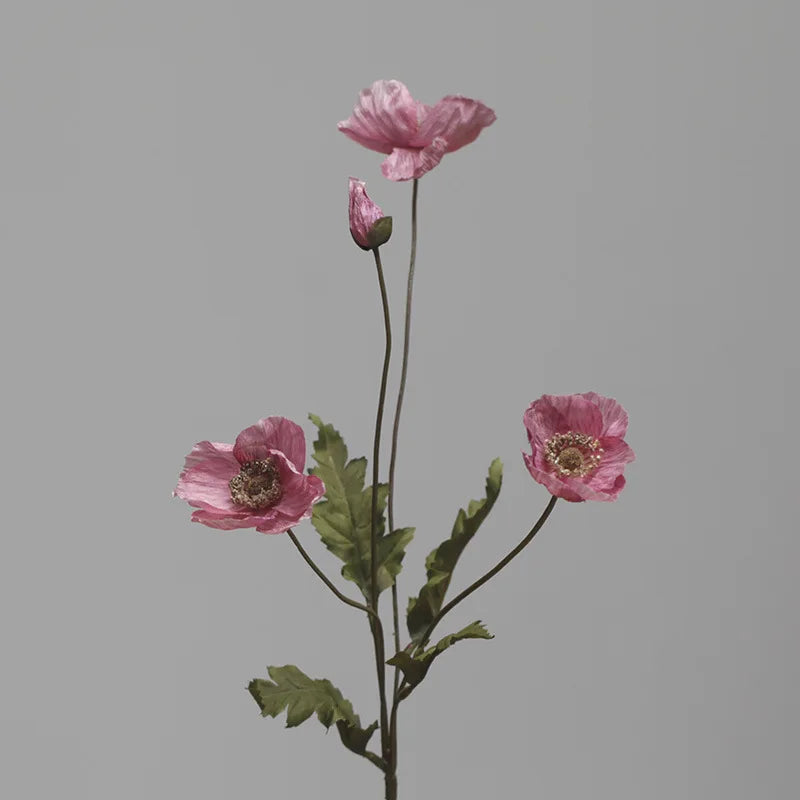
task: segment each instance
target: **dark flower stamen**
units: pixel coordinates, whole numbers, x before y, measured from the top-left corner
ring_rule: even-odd
[[[603,451],[597,439],[584,434],[570,431],[562,434],[556,434],[545,442],[545,458],[554,468],[557,474],[566,477],[584,477],[590,474],[599,465]]]
[[[240,472],[229,481],[230,492],[234,503],[241,505],[253,510],[263,510],[276,504],[282,496],[282,490],[278,468],[272,458],[250,461],[242,465]]]

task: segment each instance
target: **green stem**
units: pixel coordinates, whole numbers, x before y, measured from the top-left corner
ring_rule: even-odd
[[[552,511],[557,500],[556,496],[552,496],[546,508],[525,538],[506,556],[484,575],[472,584],[441,609],[428,626],[422,638],[412,652],[412,656],[421,651],[427,643],[430,636],[440,620],[460,602],[489,580],[501,570],[529,544],[544,524]],[[391,712],[392,718],[396,716],[398,704],[410,695],[414,688],[403,679],[399,687]]]
[[[286,531],[291,540],[306,562],[336,596],[343,602],[348,605],[363,611],[372,617],[377,618],[376,612],[371,608],[347,597],[341,593],[314,562],[303,547],[291,529]]]
[[[378,584],[377,580],[378,566],[378,533],[377,529],[380,443],[392,342],[389,306],[379,248],[373,249],[382,303],[385,333],[385,350],[376,418],[373,449],[372,495],[370,535],[371,540],[370,561],[370,606],[375,612],[376,617],[371,620],[378,678],[380,701],[382,756],[389,763],[391,747],[388,726],[388,719],[385,680],[385,646],[382,626],[378,615]]]
[[[379,476],[380,442],[391,353],[392,339],[388,299],[379,249],[374,247],[373,252],[375,260],[383,310],[385,334],[385,349],[373,443],[372,499],[370,532],[371,536],[371,581],[370,590],[372,607],[377,611],[378,592],[377,579],[377,516]],[[388,530],[391,532],[391,522]]]
[[[414,178],[412,193],[410,261],[408,273],[401,374],[393,424],[389,473],[388,516],[389,531],[394,531],[394,489],[400,420],[406,384],[410,344],[411,317],[417,241],[417,203],[419,180]],[[391,755],[386,787],[388,799],[392,788],[392,800],[396,797],[397,787],[396,776],[398,741],[397,720],[398,694],[400,686],[400,670],[396,666],[394,672],[392,702],[389,734]],[[394,652],[400,652],[400,641],[397,580],[391,586],[392,596],[394,636]],[[391,787],[389,781],[390,775],[393,780]]]
[[[375,656],[379,691],[381,744],[382,756],[384,763],[384,771],[388,774],[390,759],[390,748],[388,732],[388,715],[385,688],[385,649],[383,629],[380,619],[371,617],[369,621],[373,640]]]
[[[525,538],[507,555],[490,570],[458,595],[441,609],[428,626],[422,638],[415,649],[415,653],[423,649],[434,629],[442,618],[459,603],[479,588],[499,572],[528,545],[547,520],[558,498],[553,495],[544,511]]]
[[[396,800],[397,796],[397,779],[395,771],[387,771],[385,775],[385,796],[386,800]]]
[[[363,754],[364,757],[385,773],[387,768],[386,763],[381,757],[370,751],[366,750]]]
[[[412,193],[411,228],[411,244],[408,276],[404,326],[403,351],[400,381],[393,423],[389,475],[388,519],[390,532],[394,530],[394,489],[400,420],[406,384],[409,357],[412,303],[416,256],[417,236],[417,215],[418,179],[414,179]],[[398,614],[397,586],[395,581],[392,587],[392,598],[393,604],[395,653],[400,651],[400,640]],[[395,700],[398,689],[400,670],[395,667],[393,696]]]

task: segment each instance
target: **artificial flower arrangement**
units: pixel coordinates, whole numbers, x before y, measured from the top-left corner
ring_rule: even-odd
[[[493,638],[479,620],[431,643],[431,637],[443,618],[460,602],[494,576],[529,544],[548,518],[558,498],[571,502],[615,500],[625,484],[624,467],[635,455],[624,439],[628,422],[626,411],[614,400],[592,392],[562,396],[542,395],[522,415],[531,451],[522,454],[529,473],[552,495],[542,514],[518,545],[479,579],[444,603],[459,557],[493,507],[501,489],[502,465],[498,458],[490,465],[484,497],[458,511],[451,535],[430,552],[425,562],[427,582],[407,604],[406,621],[410,641],[401,647],[397,580],[414,528],[394,526],[394,489],[401,414],[409,356],[413,284],[416,254],[418,181],[447,155],[474,141],[496,116],[484,103],[461,96],[447,96],[431,107],[414,100],[402,82],[378,81],[361,93],[351,116],[337,126],[345,135],[365,147],[386,154],[381,173],[392,181],[412,181],[411,246],[399,390],[394,409],[387,482],[380,482],[379,462],[392,334],[380,249],[391,238],[392,222],[368,196],[364,182],[349,178],[349,225],[355,244],[374,256],[384,317],[385,347],[374,433],[371,481],[366,481],[367,459],[350,459],[340,432],[313,414],[309,417],[318,430],[311,454],[316,464],[305,473],[306,445],[303,429],[290,419],[271,415],[244,429],[233,444],[199,442],[188,455],[174,494],[196,507],[191,520],[221,530],[253,528],[262,534],[286,534],[309,566],[339,600],[366,615],[374,646],[379,700],[378,720],[364,727],[351,704],[329,680],[309,677],[294,665],[268,667],[269,678],[255,678],[247,687],[264,716],[275,717],[287,710],[287,727],[297,726],[315,714],[326,729],[335,724],[343,745],[383,771],[386,800],[397,799],[398,713],[401,704],[424,680],[436,658],[461,640]],[[327,548],[344,563],[340,574],[361,589],[363,603],[344,594],[318,567],[291,528],[309,518]],[[390,588],[394,636],[388,643],[379,609],[380,595]],[[376,730],[380,744],[369,748]],[[387,666],[393,669],[387,685]]]

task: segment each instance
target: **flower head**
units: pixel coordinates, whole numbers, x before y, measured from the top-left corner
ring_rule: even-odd
[[[626,411],[615,400],[590,392],[580,394],[555,396],[545,395],[533,402],[524,414],[524,422],[532,449],[532,453],[522,453],[531,476],[557,497],[576,502],[587,500],[608,501],[615,500],[625,484],[624,466],[635,459],[634,453],[623,439],[627,429],[628,419]]]
[[[311,507],[325,492],[324,484],[318,477],[303,475],[306,454],[304,433],[297,424],[283,417],[269,417],[242,431],[233,445],[206,441],[196,444],[186,458],[185,465],[173,495],[180,497],[199,510],[193,512],[192,521],[200,522],[210,527],[226,530],[254,527],[261,533],[281,533],[311,515]]]
[[[350,118],[339,123],[337,128],[347,136],[365,147],[388,155],[382,165],[382,173],[391,180],[400,181],[418,178],[436,166],[445,154],[453,152],[475,140],[483,128],[492,124],[496,118],[495,113],[481,102],[458,95],[446,96],[434,106],[428,106],[413,99],[405,85],[395,80],[381,80],[360,92],[359,99]]]
[[[365,183],[350,176],[349,183],[349,222],[351,235],[356,243],[364,250],[371,250],[387,242],[392,234],[392,218],[384,216],[380,207],[371,200],[367,194]]]

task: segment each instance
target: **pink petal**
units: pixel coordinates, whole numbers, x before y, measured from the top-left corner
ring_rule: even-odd
[[[233,454],[239,463],[243,464],[249,461],[265,459],[271,450],[276,450],[286,455],[296,468],[301,471],[304,467],[306,454],[305,437],[302,428],[292,421],[283,417],[275,416],[260,420],[240,433],[233,448]]]
[[[527,409],[523,418],[533,452],[524,455],[526,466],[534,479],[545,486],[554,495],[572,501],[586,500],[615,501],[625,484],[624,467],[635,458],[633,451],[619,435],[607,434],[606,430],[624,433],[627,427],[627,414],[616,401],[591,392],[579,395],[543,396]],[[588,475],[582,477],[557,475],[545,457],[545,443],[552,435],[569,431],[586,434],[598,438],[603,449],[598,467]]]
[[[281,500],[271,509],[297,522],[310,516],[312,505],[324,495],[325,489],[323,482],[317,476],[307,476],[295,469],[293,465],[280,452],[274,451],[271,454],[275,460],[279,471],[282,490]]]
[[[537,468],[531,455],[523,452],[524,461],[532,477],[539,483],[545,486],[551,494],[571,502],[580,502],[584,499],[556,476],[553,472]]]
[[[272,511],[269,516],[266,516],[260,520],[256,528],[257,532],[268,534],[277,534],[285,532],[296,525],[300,520],[310,516],[310,512],[300,519],[284,515],[276,511]]]
[[[419,126],[420,106],[413,98],[404,84],[395,80],[382,80],[374,82],[372,87],[361,91],[356,105],[351,116],[338,124],[338,129],[347,136],[363,146],[384,153],[391,153],[393,148],[406,146],[417,132]]]
[[[238,515],[236,514],[222,514],[204,509],[193,512],[191,519],[194,522],[198,522],[212,528],[223,530],[230,530],[256,527],[261,521],[261,517],[250,513]]]
[[[205,441],[197,444],[186,458],[184,469],[180,476],[178,484],[173,494],[187,501],[190,505],[209,510],[218,510],[234,514],[238,509],[233,503],[230,495],[229,480],[240,471],[240,465],[232,453],[233,445]]]
[[[597,501],[615,501],[625,484],[625,479],[623,473],[626,465],[635,459],[633,451],[621,438],[604,438],[600,440],[603,451],[599,467],[587,476],[580,478],[563,477],[559,479],[583,499]]]
[[[446,152],[453,152],[475,140],[483,128],[492,124],[497,119],[494,111],[479,101],[456,95],[445,97],[427,111],[413,144],[425,145],[437,137],[443,137],[447,142]]]
[[[399,147],[394,149],[381,166],[382,173],[386,178],[396,181],[402,181],[419,178],[439,164],[443,156],[447,151],[447,142],[441,138],[436,138],[426,147],[420,149]]]
[[[593,403],[599,408],[603,418],[603,435],[613,437],[623,437],[627,431],[628,423],[628,415],[624,408],[615,400],[611,398],[605,397],[594,392],[587,392],[580,395]]]
[[[369,234],[374,224],[384,216],[382,210],[367,195],[365,183],[350,176],[349,183],[349,223],[351,234],[356,242],[365,249],[371,249]]]
[[[623,475],[619,474],[615,477],[610,485],[598,487],[592,483],[591,478],[584,478],[560,477],[550,471],[539,469],[535,466],[529,454],[523,453],[526,465],[532,477],[539,483],[545,486],[551,494],[572,502],[581,502],[586,500],[599,501],[615,501],[625,484],[625,479]]]
[[[599,408],[591,401],[580,395],[544,395],[538,400],[533,402],[524,415],[524,423],[528,433],[529,439],[535,450],[543,450],[546,441],[555,434],[572,431],[599,438],[603,433],[603,419]]]
[[[631,447],[621,438],[613,437],[603,437],[600,441],[603,451],[599,466],[588,478],[589,484],[595,489],[607,491],[613,488],[618,477],[623,473],[626,464],[635,460],[635,454]]]
[[[606,487],[598,487],[590,481],[585,483],[569,484],[584,500],[588,500],[606,502],[615,501],[625,484],[625,479],[623,475],[617,475],[612,484]]]

